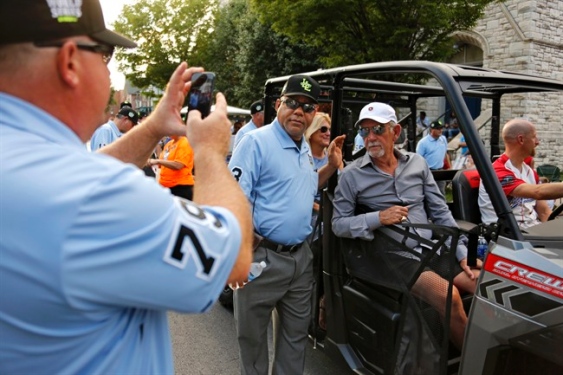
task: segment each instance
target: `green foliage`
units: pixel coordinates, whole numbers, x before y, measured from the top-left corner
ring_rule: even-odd
[[[380,61],[403,60],[421,60],[444,61],[454,53],[451,33],[472,28],[483,13],[485,6],[498,0],[464,0],[458,1],[424,0],[230,0],[219,6],[219,0],[139,0],[133,4],[126,6],[114,27],[118,32],[128,35],[139,43],[138,49],[118,51],[117,56],[120,68],[135,86],[142,88],[152,85],[163,89],[173,71],[180,61],[188,61],[191,66],[202,66],[217,73],[216,89],[226,94],[229,104],[247,108],[250,103],[263,95],[263,85],[268,78],[338,66]]]
[[[218,7],[218,0],[139,0],[133,4],[124,6],[123,11],[114,26],[115,30],[130,37],[138,43],[138,48],[130,50],[119,50],[116,55],[119,62],[119,68],[134,85],[142,88],[151,85],[164,89],[172,72],[181,61],[188,61],[195,66],[201,58],[195,47],[198,43],[204,45],[210,36],[210,31],[213,27],[214,15]]]
[[[118,51],[116,55],[119,62],[119,68],[135,86],[142,88],[152,85],[163,89],[176,66],[182,61],[188,61],[191,66],[203,66],[209,71],[217,72],[216,90],[224,92],[231,105],[249,107],[251,102],[262,96],[264,82],[269,78],[281,75],[319,69],[318,50],[302,43],[294,43],[287,37],[276,33],[270,27],[259,22],[256,13],[250,11],[247,0],[233,0],[220,7],[217,0],[140,0],[134,4],[126,6],[114,26],[115,30],[134,39],[139,45],[138,49]]]
[[[275,30],[288,36],[295,40],[304,42],[320,48],[322,61],[329,67],[380,61],[405,60],[422,60],[443,61],[453,54],[451,33],[459,30],[470,29],[483,14],[485,6],[498,0],[473,0],[451,1],[427,0],[304,0],[300,1],[274,0],[250,0],[255,10],[259,13],[261,21],[272,24]]]
[[[274,32],[269,26],[260,23],[255,12],[249,9],[247,0],[232,0],[218,11],[214,35],[208,47],[208,59],[205,64],[206,68],[217,72],[218,77],[217,88],[226,94],[230,104],[243,107],[249,107],[251,102],[262,97],[264,83],[269,78],[299,72],[315,70],[320,67],[317,58],[319,51],[305,44],[293,42],[287,37]]]

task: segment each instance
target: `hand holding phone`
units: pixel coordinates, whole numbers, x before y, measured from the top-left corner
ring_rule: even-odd
[[[188,107],[188,112],[192,110],[197,110],[201,112],[202,118],[208,116],[211,110],[213,92],[214,88],[215,74],[212,72],[205,72],[201,73],[193,73],[191,81],[191,87],[186,99],[186,103]]]

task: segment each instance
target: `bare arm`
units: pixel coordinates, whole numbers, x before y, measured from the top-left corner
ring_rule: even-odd
[[[518,197],[532,198],[538,200],[555,199],[563,197],[563,182],[558,183],[552,183],[540,184],[538,185],[525,183],[521,184],[514,188],[510,194],[511,196]]]
[[[140,167],[144,167],[160,139],[165,136],[176,135],[185,135],[186,131],[186,127],[181,118],[180,111],[183,104],[185,96],[191,85],[191,77],[194,72],[203,72],[202,68],[188,68],[186,63],[182,62],[172,75],[164,95],[152,114],[139,125],[134,127],[118,140],[104,147],[98,151],[112,156],[124,162],[134,164]]]
[[[194,152],[194,163],[197,167],[197,182],[194,186],[193,201],[200,205],[211,205],[225,207],[236,217],[240,225],[242,239],[238,257],[229,277],[228,283],[241,283],[246,281],[252,256],[251,248],[253,228],[248,200],[229,170],[225,162],[230,140],[230,129],[231,123],[227,117],[226,100],[222,94],[218,94],[215,110],[203,121],[199,112],[193,111],[188,114],[187,133]]]
[[[538,215],[540,221],[543,222],[547,221],[552,211],[545,200],[537,200],[535,209]]]
[[[186,166],[182,163],[177,161],[173,161],[160,159],[150,159],[148,163],[149,166],[158,165],[166,167],[170,169],[176,170],[180,170]]]
[[[342,149],[346,135],[340,135],[333,140],[330,144],[328,148],[328,164],[322,167],[318,172],[318,186],[323,186],[334,172],[339,169],[342,170],[344,165],[343,164]]]

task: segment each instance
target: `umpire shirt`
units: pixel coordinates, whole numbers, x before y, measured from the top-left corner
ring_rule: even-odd
[[[313,204],[318,185],[318,176],[314,169],[313,159],[308,145],[303,136],[300,150],[294,141],[276,119],[270,126],[264,126],[245,135],[235,150],[228,166],[249,200],[253,211],[253,222],[255,230],[261,235],[271,240],[284,245],[291,245],[303,242],[312,231],[311,222]]]
[[[229,211],[219,207],[203,208],[173,196],[137,168],[106,155],[88,152],[76,134],[55,118],[40,109],[12,96],[0,93],[0,149],[2,153],[0,172],[2,179],[0,219],[0,374],[173,374],[174,370],[166,310],[197,312],[208,310],[222,291],[238,254],[241,236],[237,221]]]
[[[416,152],[420,155],[427,161],[428,165],[431,170],[438,170],[443,168],[448,146],[448,143],[446,137],[442,135],[437,139],[436,139],[429,134],[421,139],[417,145]]]

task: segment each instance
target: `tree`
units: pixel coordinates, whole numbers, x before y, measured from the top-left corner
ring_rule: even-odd
[[[499,0],[471,0],[451,1],[429,0],[307,0],[297,1],[275,0],[250,0],[253,8],[259,15],[262,22],[271,24],[275,30],[297,41],[301,41],[320,48],[322,61],[329,67],[380,61],[405,60],[422,60],[443,61],[453,54],[451,35],[454,31],[470,29],[482,15],[486,6]]]
[[[134,85],[141,88],[153,85],[163,90],[173,71],[181,61],[189,61],[191,65],[197,66],[202,60],[199,51],[198,44],[205,45],[212,29],[214,20],[214,14],[218,8],[218,0],[139,0],[133,4],[124,6],[123,10],[114,26],[116,31],[132,37],[139,44],[136,49],[118,51],[116,55],[119,62],[119,67]]]
[[[206,53],[208,59],[204,66],[218,73],[218,89],[225,93],[230,103],[242,107],[248,107],[252,101],[262,97],[265,80],[269,78],[300,72],[315,70],[321,66],[318,60],[318,50],[301,42],[292,41],[287,37],[275,32],[270,25],[260,23],[256,13],[250,9],[246,0],[232,0],[220,9],[216,16],[215,30],[208,46]]]
[[[270,77],[316,69],[320,67],[317,57],[319,51],[303,43],[292,41],[287,37],[273,31],[269,25],[264,25],[259,22],[256,14],[249,9],[247,0],[233,0],[220,7],[218,0],[140,0],[134,4],[126,6],[114,26],[115,30],[123,34],[132,36],[139,44],[138,49],[117,51],[117,57],[120,68],[135,86],[142,88],[152,85],[163,89],[172,72],[180,61],[188,61],[191,66],[203,66],[209,71],[217,72],[216,90],[226,94],[231,105],[246,107],[253,101],[262,96],[264,83]]]

